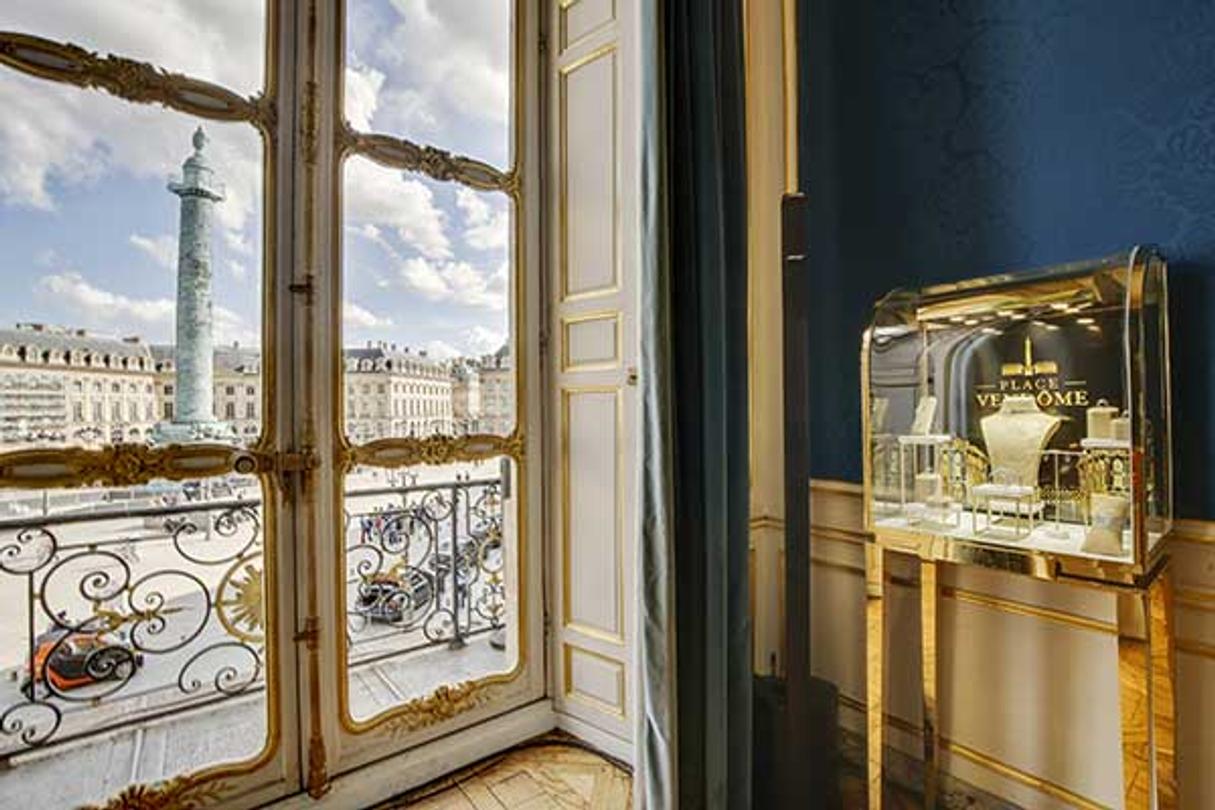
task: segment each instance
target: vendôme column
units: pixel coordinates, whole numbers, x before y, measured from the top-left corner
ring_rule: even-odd
[[[213,409],[214,388],[213,314],[211,252],[211,226],[215,205],[224,199],[224,191],[204,153],[208,138],[200,125],[193,135],[194,153],[183,163],[181,181],[171,180],[167,188],[180,199],[180,220],[178,244],[174,406],[172,423],[159,425],[160,438],[165,441],[183,441],[234,438],[234,427],[216,421]]]

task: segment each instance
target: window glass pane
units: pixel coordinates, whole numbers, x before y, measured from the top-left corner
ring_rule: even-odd
[[[344,300],[343,316],[346,419],[347,436],[357,443],[382,438],[484,432],[508,434],[515,424],[514,365],[510,350],[511,206],[506,194],[476,192],[454,183],[438,183],[357,157],[348,160],[345,171]]]
[[[0,123],[0,276],[6,280],[0,303],[0,452],[28,447],[91,446],[114,442],[166,442],[201,438],[247,444],[258,436],[261,419],[261,295],[262,143],[254,127],[240,123],[202,123],[180,113],[29,78],[0,69],[0,98],[8,99]]]
[[[348,691],[350,713],[356,721],[365,720],[412,699],[428,695],[438,687],[511,671],[518,659],[517,572],[517,501],[514,496],[515,464],[500,458],[477,462],[400,470],[358,468],[346,478],[345,516]]]
[[[0,30],[12,30],[82,46],[86,49],[151,63],[177,73],[219,84],[244,96],[260,92],[264,86],[265,0],[6,0],[0,7]]]
[[[156,482],[138,488],[0,492],[0,792],[4,806],[68,807],[103,800],[131,781],[154,782],[218,763],[245,760],[259,753],[266,740],[264,570],[265,529],[260,487],[256,478],[232,476],[188,482]]]
[[[345,116],[357,130],[383,132],[469,156],[506,168],[510,157],[512,0],[445,0],[425,3],[418,0],[347,0]]]

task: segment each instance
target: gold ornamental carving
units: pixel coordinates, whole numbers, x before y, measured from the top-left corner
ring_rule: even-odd
[[[362,465],[393,468],[420,464],[439,465],[463,461],[473,461],[499,456],[506,456],[520,461],[524,454],[524,437],[519,430],[510,435],[478,434],[456,437],[444,435],[434,435],[422,438],[386,438],[348,449],[345,454],[347,467]]]
[[[402,706],[402,714],[387,724],[389,733],[396,736],[426,728],[450,719],[483,703],[488,698],[483,681],[467,681],[456,685],[445,684],[440,686],[429,695],[412,700]]]
[[[0,33],[0,62],[29,75],[86,88],[98,88],[120,98],[137,103],[157,103],[182,112],[214,120],[257,122],[272,130],[274,108],[263,96],[243,97],[218,85],[162,69],[147,63],[109,54],[103,56],[71,43],[63,43],[27,34],[4,31]]]
[[[314,799],[319,799],[328,793],[331,787],[327,771],[327,759],[323,740],[320,735],[315,734],[311,737],[309,746],[307,788],[308,795]]]
[[[387,135],[356,132],[344,125],[341,136],[343,145],[348,151],[357,152],[382,165],[422,173],[438,181],[454,181],[478,190],[514,193],[518,185],[518,176],[513,173],[505,173],[485,162],[427,145],[419,145],[408,140]]]
[[[233,472],[248,474],[264,469],[266,463],[252,452],[225,445],[209,444],[187,445],[170,445],[154,448],[139,444],[115,444],[96,449],[77,448],[24,450],[0,455],[0,488],[37,489],[92,485],[121,487],[145,484],[155,479],[184,480],[215,476]]]
[[[191,777],[179,777],[152,785],[135,785],[127,788],[104,804],[87,806],[81,810],[187,810],[218,805],[228,789],[225,783],[213,781],[199,781]]]

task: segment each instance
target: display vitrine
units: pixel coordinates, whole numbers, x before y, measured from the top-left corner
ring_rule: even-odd
[[[870,804],[880,808],[883,746],[885,552],[912,555],[920,566],[926,807],[935,799],[937,751],[937,609],[939,564],[955,563],[1104,588],[1117,596],[1125,801],[1128,808],[1170,806],[1176,801],[1167,543],[1172,521],[1172,488],[1167,272],[1164,259],[1151,248],[1139,247],[1107,258],[891,293],[878,302],[861,350],[866,524],[872,540],[866,547]]]
[[[867,510],[870,529],[894,542],[917,544],[928,537],[941,539],[939,557],[1045,576],[1070,575],[1132,583],[1149,572],[1172,520],[1166,270],[1164,260],[1150,249],[1138,248],[1127,255],[890,294],[879,302],[863,346]]]

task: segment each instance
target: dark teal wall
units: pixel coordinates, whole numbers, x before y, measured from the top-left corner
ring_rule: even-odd
[[[807,0],[801,51],[809,89],[803,107],[803,184],[812,199],[816,289],[811,336],[815,362],[812,450],[815,477],[860,480],[859,339],[873,301],[889,289],[1108,254],[1142,241],[1159,245],[1171,262],[1177,512],[1184,517],[1215,517],[1215,476],[1205,469],[1215,452],[1215,222],[1215,3],[1186,0],[992,0],[937,2],[916,0]]]

